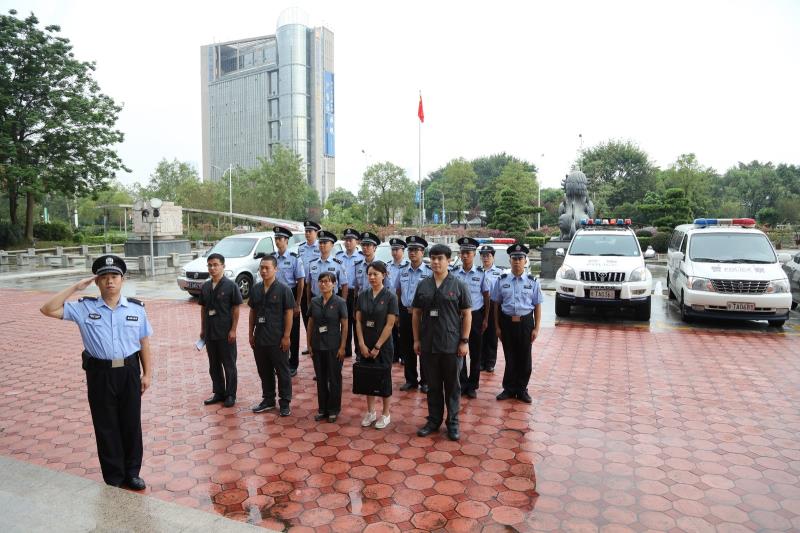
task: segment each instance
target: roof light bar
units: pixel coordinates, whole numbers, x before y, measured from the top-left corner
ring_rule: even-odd
[[[755,220],[751,218],[737,218],[733,219],[729,218],[723,218],[719,219],[711,218],[696,218],[693,223],[699,227],[718,226],[730,226],[753,227],[755,226]]]

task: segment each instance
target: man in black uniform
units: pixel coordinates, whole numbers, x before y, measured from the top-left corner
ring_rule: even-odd
[[[252,290],[248,302],[250,309],[248,327],[250,345],[253,349],[259,375],[262,385],[262,401],[252,409],[255,414],[275,408],[275,379],[277,375],[280,404],[280,416],[289,416],[292,387],[289,363],[290,338],[293,327],[295,299],[291,289],[276,278],[277,260],[273,255],[261,258],[259,272],[262,279]]]
[[[442,422],[445,403],[447,404],[447,426],[448,438],[455,441],[460,439],[458,418],[460,390],[459,374],[468,350],[469,336],[472,318],[470,293],[466,285],[448,271],[451,250],[447,245],[437,244],[430,249],[431,268],[434,276],[422,280],[417,287],[412,306],[414,346],[415,353],[419,354],[422,366],[426,369],[428,384],[428,421],[417,433],[421,438],[437,431]]]
[[[236,362],[237,356],[236,333],[239,317],[239,307],[243,302],[240,291],[235,282],[224,276],[225,259],[221,254],[213,253],[206,258],[210,279],[202,285],[199,301],[201,308],[201,327],[200,336],[205,342],[209,360],[209,373],[212,379],[213,395],[203,402],[207,405],[224,401],[224,407],[231,407],[235,404],[237,388],[237,371]]]
[[[139,477],[143,453],[141,418],[141,395],[150,387],[152,372],[149,338],[153,331],[141,301],[120,295],[127,266],[120,257],[105,254],[93,262],[92,272],[96,275],[82,280],[58,293],[39,309],[46,316],[76,322],[84,343],[83,359],[89,402],[100,464],[104,481],[111,486],[126,486],[135,490],[146,489],[145,482]],[[86,289],[93,281],[99,287],[100,297],[82,297],[76,302],[65,302],[73,293]]]

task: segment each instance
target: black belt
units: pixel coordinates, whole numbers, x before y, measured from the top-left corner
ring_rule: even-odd
[[[122,359],[114,359],[110,360],[93,358],[85,349],[82,354],[84,367],[83,365],[84,370],[93,369],[106,369],[117,368],[127,366],[134,366],[138,367],[139,363],[139,356],[140,352],[138,351]]]
[[[512,322],[519,322],[523,319],[527,318],[533,314],[533,310],[524,315],[509,315],[501,311],[501,316],[506,319],[510,320]]]

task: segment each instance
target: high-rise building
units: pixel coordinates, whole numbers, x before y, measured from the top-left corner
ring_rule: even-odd
[[[322,202],[335,187],[334,85],[334,33],[325,27],[309,27],[306,15],[297,8],[284,11],[280,16],[276,33],[272,35],[201,46],[203,179],[220,180],[231,165],[249,168],[257,166],[259,157],[271,158],[275,145],[280,144],[301,155],[309,184],[316,189]]]

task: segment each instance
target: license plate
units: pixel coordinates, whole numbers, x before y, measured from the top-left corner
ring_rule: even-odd
[[[731,302],[727,303],[727,309],[730,311],[742,311],[751,312],[755,310],[755,303]]]
[[[190,281],[188,282],[187,283],[187,289],[199,289],[201,286],[201,282],[195,281]]]
[[[615,290],[589,290],[589,298],[608,299],[615,299]]]

